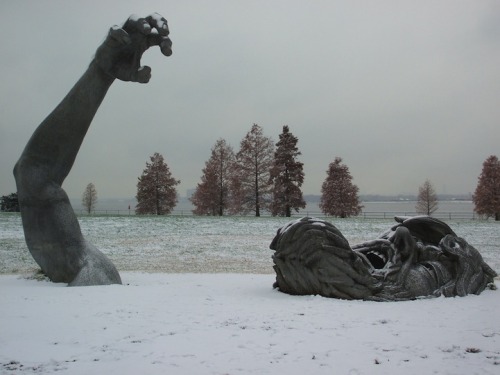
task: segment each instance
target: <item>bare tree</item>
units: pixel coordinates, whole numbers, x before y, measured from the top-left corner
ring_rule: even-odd
[[[500,221],[500,162],[497,156],[491,155],[484,162],[481,174],[478,178],[478,183],[473,198],[475,206],[474,210],[480,215],[488,217],[494,217],[496,221]]]
[[[193,195],[190,199],[195,207],[193,213],[199,215],[223,216],[229,205],[229,189],[231,173],[235,160],[235,155],[231,146],[223,139],[218,139],[211,151],[211,157],[205,164],[203,171],[202,181],[198,185]]]
[[[279,136],[279,140],[276,144],[276,150],[274,154],[274,159],[273,166],[270,172],[270,180],[273,184],[273,193],[270,208],[273,216],[281,216],[290,217],[292,209],[298,212],[300,208],[305,208],[306,204],[303,198],[302,192],[300,188],[304,180],[303,164],[296,159],[301,153],[298,149],[297,145],[298,139],[289,131],[289,127],[285,125],[282,132]]]
[[[430,216],[438,209],[438,200],[433,186],[429,180],[427,179],[424,184],[419,187],[419,189],[416,206],[416,212],[420,214],[424,214]]]
[[[330,163],[327,172],[327,176],[322,185],[322,193],[319,206],[323,213],[337,217],[344,218],[359,215],[363,206],[359,204],[358,187],[352,183],[352,177],[347,166],[343,164],[341,157],[336,157],[334,162]]]
[[[82,195],[82,204],[88,214],[95,210],[95,207],[97,203],[97,191],[94,184],[93,183],[89,183],[86,187]]]
[[[231,186],[231,202],[230,209],[232,213],[246,213],[254,211],[256,217],[260,216],[262,210],[267,210],[271,201],[271,194],[270,171],[273,162],[274,144],[271,138],[264,136],[262,128],[258,124],[253,124],[252,128],[246,135],[241,142],[239,151],[236,156],[235,166],[232,173]]]
[[[173,178],[168,166],[164,160],[163,155],[156,153],[150,157],[151,163],[146,162],[146,167],[141,175],[138,179],[137,190],[137,194],[136,198],[138,202],[135,210],[137,214],[145,214],[162,215],[169,214],[177,202],[177,192],[175,186],[181,182]]]

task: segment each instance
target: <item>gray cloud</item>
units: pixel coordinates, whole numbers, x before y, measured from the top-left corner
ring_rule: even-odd
[[[240,2],[228,1],[108,1],[102,2],[26,1],[0,3],[3,56],[1,62],[0,195],[15,191],[11,170],[33,130],[56,105],[81,75],[110,25],[122,23],[131,13],[146,14],[157,11],[169,19],[174,55],[165,59],[158,50],[148,51],[142,62],[152,67],[153,79],[146,85],[116,82],[99,110],[65,186],[70,197],[79,197],[88,182],[94,182],[101,198],[135,196],[136,182],[150,155],[157,151],[163,154],[175,177],[182,181],[179,193],[196,186],[212,146],[222,136],[237,150],[240,141],[254,122],[261,125],[267,135],[276,139],[286,123],[298,138],[306,173],[304,193],[319,194],[328,164],[338,155],[343,158],[361,192],[377,194],[415,193],[428,177],[439,193],[473,193],[484,160],[491,154],[499,154],[500,82],[499,7],[496,1],[343,2],[265,1]]]

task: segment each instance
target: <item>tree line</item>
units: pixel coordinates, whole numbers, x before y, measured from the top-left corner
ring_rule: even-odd
[[[271,138],[264,135],[263,130],[258,124],[253,124],[250,130],[241,141],[237,153],[222,137],[216,141],[202,171],[201,178],[190,200],[194,207],[193,214],[216,216],[243,214],[253,214],[259,217],[264,210],[272,215],[290,217],[293,211],[297,212],[306,205],[301,188],[305,177],[302,163],[299,158],[298,138],[293,135],[288,125],[284,125],[276,145]],[[148,164],[139,180],[136,214],[166,214],[171,212],[177,202],[175,186],[181,182],[172,178],[169,169],[160,154],[156,153],[151,158],[152,164]],[[360,203],[358,187],[354,184],[348,166],[342,162],[342,158],[336,157],[328,166],[325,179],[321,186],[320,209],[326,215],[342,218],[359,215],[363,207]],[[500,221],[500,163],[497,157],[492,155],[483,163],[483,167],[473,199],[476,213],[487,218],[492,217]],[[430,215],[438,209],[437,196],[431,182],[427,180],[419,188],[416,207],[416,213]],[[157,183],[159,170],[163,170],[164,177],[166,182],[163,186]],[[162,198],[165,205],[164,209],[159,209],[159,202]],[[143,183],[149,186],[149,192],[145,195]],[[145,202],[157,202],[151,204]]]
[[[271,137],[266,136],[259,124],[254,124],[240,142],[239,150],[235,152],[231,145],[223,138],[217,140],[211,150],[210,157],[205,163],[200,180],[193,194],[189,199],[194,206],[193,214],[198,215],[218,216],[244,214],[252,214],[258,217],[265,211],[274,216],[290,217],[293,212],[298,212],[306,206],[301,187],[304,181],[303,163],[299,159],[298,139],[290,130],[289,125],[284,125],[278,142],[274,143]],[[170,213],[177,203],[176,185],[181,182],[172,177],[168,166],[160,153],[155,153],[146,165],[137,185],[137,214],[152,214],[161,215]],[[342,158],[336,158],[327,171],[327,177],[322,187],[322,198],[321,207],[324,213],[332,216],[347,217],[360,214],[361,209],[358,194],[358,189],[352,182],[352,178],[346,165],[341,164]]]
[[[201,182],[197,184],[195,191],[190,200],[195,207],[193,213],[199,215],[252,214],[259,217],[264,210],[275,216],[290,216],[293,210],[298,212],[300,208],[305,208],[305,202],[300,188],[304,180],[303,164],[297,159],[300,153],[297,147],[298,140],[289,130],[289,126],[284,126],[278,143],[274,144],[271,138],[264,135],[263,130],[259,125],[253,124],[251,129],[240,142],[240,150],[235,153],[230,145],[223,139],[219,139],[212,148],[210,157],[202,171]]]
[[[260,216],[264,210],[272,215],[290,217],[294,211],[298,212],[306,206],[301,188],[305,177],[302,163],[299,158],[298,138],[294,136],[287,125],[284,126],[277,143],[263,134],[263,130],[258,124],[254,124],[241,141],[237,152],[222,138],[217,140],[211,150],[210,157],[205,163],[200,180],[190,200],[194,206],[193,214],[215,216],[249,214]],[[135,210],[136,214],[163,215],[170,214],[178,201],[176,186],[181,182],[172,176],[169,168],[162,155],[156,152],[150,158],[137,183],[137,204]],[[321,186],[320,209],[326,215],[342,218],[359,215],[363,207],[360,203],[358,187],[353,182],[348,166],[343,163],[341,157],[335,157],[328,167],[325,179]],[[474,211],[483,217],[500,220],[500,162],[497,156],[491,155],[484,162],[473,197]],[[432,183],[427,179],[418,189],[416,212],[425,215],[432,215],[438,208],[438,200]],[[97,191],[93,183],[89,183],[82,194],[82,204],[89,214],[94,210],[97,200]],[[0,198],[0,211],[20,211],[16,192]]]

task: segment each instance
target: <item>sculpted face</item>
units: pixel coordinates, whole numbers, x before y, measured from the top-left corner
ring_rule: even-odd
[[[279,230],[270,247],[275,251],[273,258],[277,278],[274,286],[285,293],[294,294],[318,294],[326,297],[388,301],[411,299],[422,296],[464,296],[471,293],[479,294],[497,275],[483,260],[479,252],[456,234],[442,221],[428,217],[398,218],[396,225],[376,239],[350,247],[347,241],[336,227],[325,221],[313,218],[304,218],[290,223]]]

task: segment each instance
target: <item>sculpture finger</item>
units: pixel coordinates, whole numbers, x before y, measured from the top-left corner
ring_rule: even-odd
[[[113,69],[112,74],[117,78],[123,81],[135,82],[142,83],[148,83],[151,77],[151,68],[147,66],[143,66],[136,70],[132,70],[127,66],[118,65]]]
[[[108,44],[114,47],[122,45],[126,45],[131,43],[131,39],[128,33],[123,29],[118,26],[114,25],[116,26],[111,27],[108,34],[106,41]]]
[[[168,36],[169,34],[169,30],[167,21],[164,17],[157,13],[152,13],[154,14],[149,15],[146,19],[150,26],[156,29],[159,34],[164,37]]]
[[[172,55],[172,41],[167,37],[165,37],[157,33],[151,33],[148,37],[148,48],[152,46],[156,46],[156,45],[160,46],[161,51],[165,56],[169,56]]]
[[[131,15],[127,20],[123,26],[124,30],[130,33],[135,32],[139,32],[145,35],[147,35],[151,33],[153,27],[150,23],[147,18],[136,16],[138,15]]]
[[[134,76],[135,82],[144,83],[148,83],[151,77],[151,68],[148,66],[141,66],[137,72],[135,72],[133,76]]]

